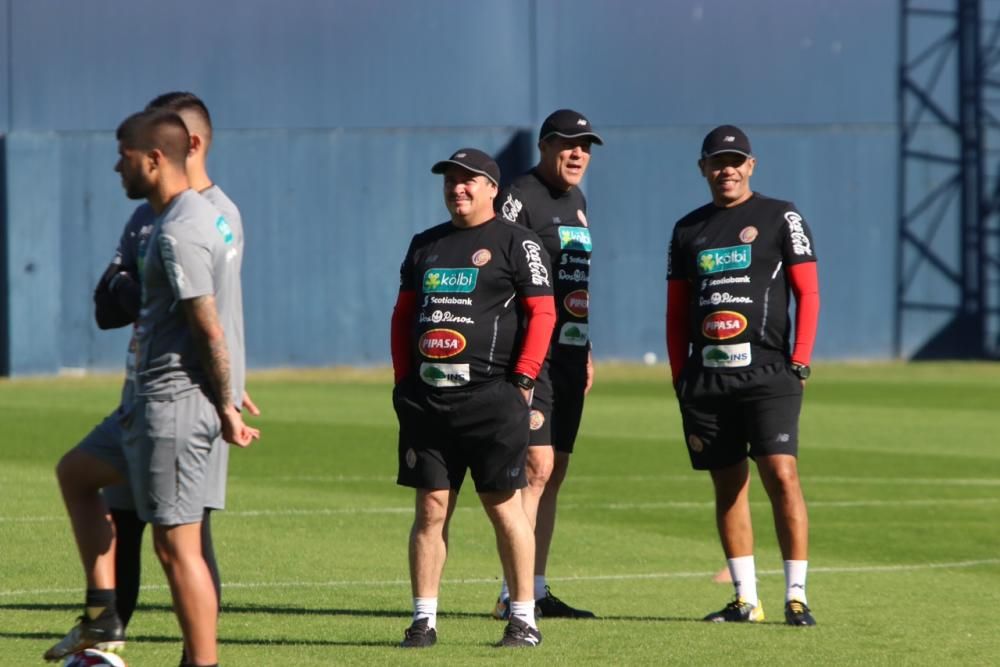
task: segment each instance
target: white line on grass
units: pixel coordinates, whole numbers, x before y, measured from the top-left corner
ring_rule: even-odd
[[[247,518],[311,516],[372,515],[407,515],[413,512],[413,506],[397,507],[354,507],[332,508],[240,510],[226,511],[224,516],[231,517]],[[964,499],[859,500],[841,501],[812,501],[807,504],[811,508],[884,507],[964,506],[991,505],[1000,503],[1000,498],[971,498]],[[561,507],[566,510],[575,509],[622,511],[672,509],[703,509],[714,507],[713,501],[665,501],[644,503],[562,503]],[[0,524],[7,523],[14,524],[47,523],[67,521],[66,516],[36,516],[8,517],[0,516]],[[455,509],[460,512],[480,512],[479,506],[464,506]]]
[[[847,574],[856,573],[895,573],[934,570],[955,570],[986,566],[1000,565],[1000,559],[983,559],[952,562],[858,566],[846,566],[810,567],[811,573]],[[297,581],[271,582],[227,582],[222,585],[227,589],[279,589],[302,588],[373,587],[410,586],[409,580],[402,579],[384,580]],[[550,577],[553,581],[575,582],[596,581],[629,581],[698,578],[711,578],[717,571],[696,572],[669,572],[608,575],[589,575]],[[67,588],[0,590],[0,597],[29,596],[56,594],[79,594],[79,587]],[[442,583],[446,585],[473,585],[494,584],[499,580],[495,577],[481,578],[445,579]],[[784,576],[783,569],[757,570],[758,576]],[[167,590],[167,585],[143,585],[142,591]]]
[[[1000,478],[930,478],[826,476],[806,475],[806,485],[815,484],[902,486],[973,487],[1000,487]],[[375,483],[394,484],[396,478],[392,476],[299,475],[288,475],[268,477],[262,480],[256,477],[231,475],[228,480],[235,485],[245,481],[255,484],[280,482],[289,483],[323,483],[334,484]],[[647,482],[704,483],[707,476],[693,473],[674,475],[573,475],[573,481],[583,483],[626,483]],[[51,473],[43,475],[0,475],[0,485],[14,484],[38,483],[52,486],[54,482]]]
[[[806,483],[839,484],[855,484],[898,485],[959,486],[1000,486],[1000,478],[922,478],[876,477],[816,476],[808,475]],[[708,477],[695,473],[680,475],[573,475],[573,481],[584,483],[617,482],[683,482],[702,483]],[[395,483],[395,477],[383,476],[352,476],[297,475],[269,477],[268,482],[274,481],[298,483],[305,482],[348,483]],[[230,476],[230,482],[240,481],[240,477]]]

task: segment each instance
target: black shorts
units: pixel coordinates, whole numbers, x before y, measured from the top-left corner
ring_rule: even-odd
[[[715,372],[693,367],[682,375],[677,387],[686,444],[693,468],[700,470],[722,469],[736,464],[750,457],[778,454],[797,455],[799,418],[802,402],[802,384],[787,362],[781,362],[739,372]]]
[[[572,453],[581,422],[584,403],[584,392],[586,384],[586,356],[578,360],[547,359],[536,381],[532,404],[529,442],[530,446],[551,445],[559,452]]]
[[[516,490],[526,486],[525,466],[529,427],[529,408],[520,389],[506,380],[499,379],[467,391],[431,391],[418,381],[404,381],[393,390],[393,401],[399,424],[398,467],[397,484],[424,489],[460,489],[467,470],[471,472],[477,492]]]

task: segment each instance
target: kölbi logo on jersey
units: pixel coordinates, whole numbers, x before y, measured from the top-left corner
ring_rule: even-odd
[[[431,269],[425,272],[423,280],[423,292],[428,293],[469,293],[475,291],[479,268],[448,268],[446,269]]]
[[[589,230],[585,227],[559,226],[558,231],[560,242],[560,248],[570,250],[580,250],[588,252],[592,252],[592,242]]]
[[[722,248],[704,250],[697,255],[697,262],[699,275],[705,275],[748,268],[751,264],[751,245],[741,245]]]

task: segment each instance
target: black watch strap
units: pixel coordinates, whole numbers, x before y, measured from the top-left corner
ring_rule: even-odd
[[[532,390],[535,385],[535,380],[529,376],[521,373],[513,373],[511,376],[511,382],[520,388],[527,390]]]
[[[806,380],[810,377],[811,373],[811,369],[809,365],[798,364],[792,362],[791,367],[792,372],[801,380]]]

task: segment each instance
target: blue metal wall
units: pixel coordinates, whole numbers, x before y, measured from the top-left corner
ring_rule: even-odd
[[[4,274],[8,287],[9,371],[15,374],[121,366],[126,334],[98,332],[90,320],[90,292],[131,209],[114,174],[114,126],[160,91],[185,88],[202,95],[218,126],[210,172],[243,209],[248,241],[245,277],[248,354],[252,366],[383,363],[388,360],[388,320],[397,285],[397,268],[411,233],[447,218],[431,163],[464,144],[498,152],[532,132],[551,109],[568,105],[586,111],[607,141],[596,149],[586,184],[595,248],[592,295],[595,349],[604,358],[633,358],[663,348],[665,249],[673,221],[708,198],[695,164],[702,134],[721,121],[744,125],[759,157],[754,189],[797,202],[816,234],[824,302],[817,356],[879,359],[891,355],[892,257],[894,243],[896,3],[891,0],[628,1],[582,0],[306,0],[124,1],[0,0],[0,133],[5,133]]]

